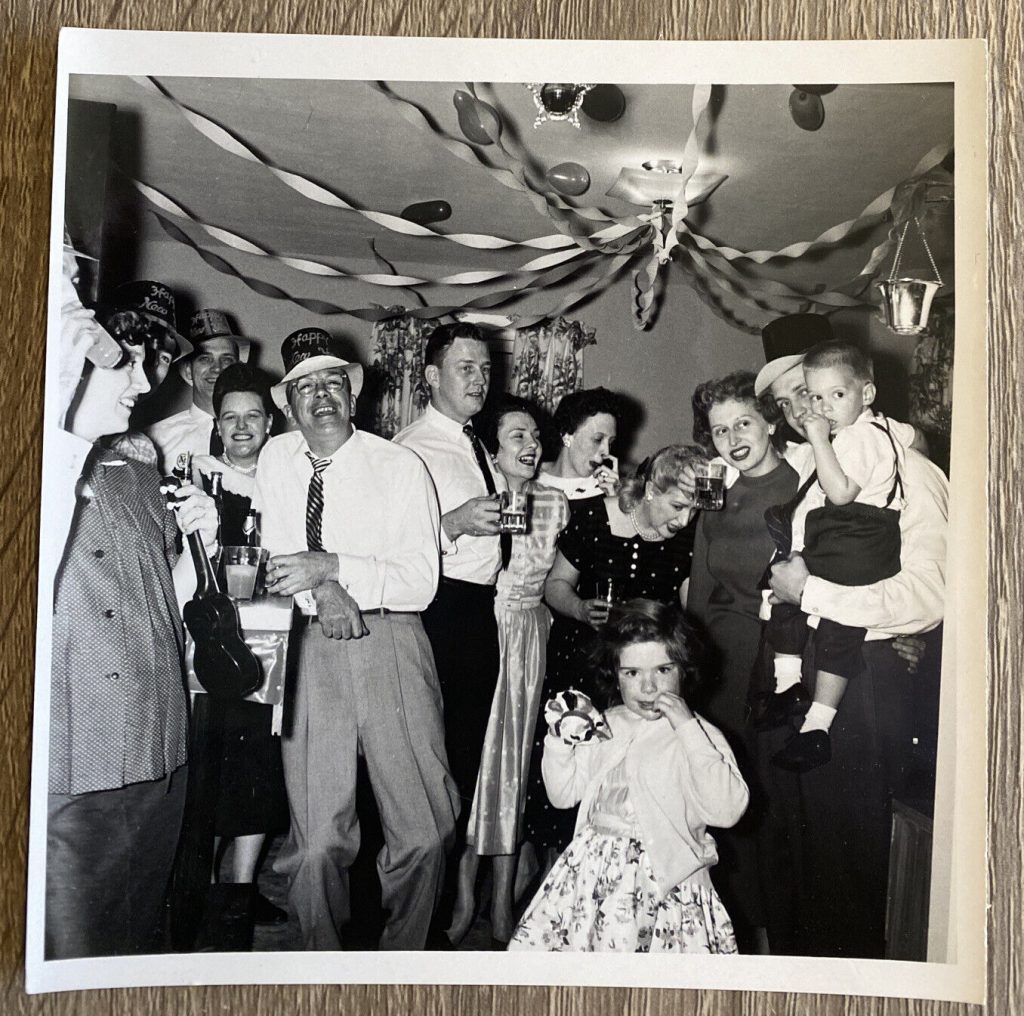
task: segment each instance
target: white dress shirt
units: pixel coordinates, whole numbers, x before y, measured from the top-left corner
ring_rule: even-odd
[[[155,445],[160,457],[160,469],[167,474],[174,468],[178,455],[184,452],[190,452],[194,455],[208,455],[210,450],[210,441],[214,420],[213,416],[193,404],[187,409],[150,426],[145,432]]]
[[[937,627],[943,619],[945,595],[946,533],[948,514],[948,482],[943,472],[917,451],[906,448],[903,476],[907,504],[900,514],[901,551],[900,558],[901,570],[896,576],[865,586],[843,586],[812,575],[807,578],[800,605],[814,627],[821,616],[843,625],[868,628],[867,640],[876,640],[901,635],[921,634]],[[789,445],[785,458],[798,473],[801,485],[814,470],[814,458],[809,445]]]
[[[323,472],[322,544],[325,550],[339,556],[339,581],[363,611],[383,607],[397,611],[421,611],[433,600],[439,571],[439,518],[435,495],[425,467],[413,453],[373,435],[357,431],[329,457],[331,463]],[[260,454],[252,503],[261,513],[262,542],[272,556],[306,551],[306,500],[313,467],[305,452],[310,450],[300,431],[293,431],[270,439]],[[310,594],[295,599],[306,612],[315,612]]]
[[[487,495],[486,484],[470,440],[463,431],[463,426],[428,405],[423,414],[394,437],[394,442],[414,451],[426,465],[434,484],[442,516],[473,498]],[[484,585],[494,584],[501,564],[499,538],[495,536],[480,536],[462,535],[452,542],[441,528],[442,570],[446,577]],[[489,456],[485,456],[497,491],[507,487],[504,479],[493,466]]]

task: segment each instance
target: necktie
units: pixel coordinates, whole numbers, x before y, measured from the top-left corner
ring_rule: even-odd
[[[306,535],[308,550],[313,551],[324,551],[322,540],[322,518],[324,505],[322,472],[331,464],[331,459],[319,459],[307,451],[306,455],[313,467],[313,473],[310,479],[307,496],[306,517]]]
[[[469,440],[474,452],[479,467],[483,475],[487,492],[490,496],[497,492],[487,459],[486,452],[478,438],[471,423],[466,423],[462,430]],[[510,560],[512,546],[510,533],[501,533],[499,537],[502,569],[506,569]]]
[[[211,427],[209,446],[209,454],[214,457],[218,457],[223,454],[224,450],[223,443],[218,431],[216,424]]]

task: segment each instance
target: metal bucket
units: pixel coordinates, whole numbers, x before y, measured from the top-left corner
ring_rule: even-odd
[[[882,306],[888,327],[897,334],[906,335],[918,334],[926,328],[932,301],[935,294],[942,285],[941,282],[910,278],[900,278],[876,283],[882,293]]]

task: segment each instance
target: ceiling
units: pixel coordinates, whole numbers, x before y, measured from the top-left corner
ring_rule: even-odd
[[[778,248],[812,237],[855,216],[878,195],[907,177],[926,152],[953,136],[953,87],[945,84],[841,85],[824,97],[825,123],[816,133],[797,128],[788,109],[791,84],[716,86],[712,128],[700,168],[728,175],[727,181],[689,218],[709,239],[741,249]],[[432,133],[404,121],[395,104],[363,82],[165,78],[160,83],[180,102],[223,126],[272,164],[309,177],[361,208],[397,213],[412,202],[444,198],[453,208],[451,219],[434,227],[443,232],[481,232],[519,240],[555,233],[555,226],[522,194],[501,185],[489,173],[450,154]],[[123,76],[73,76],[71,97],[116,104],[115,159],[122,170],[174,199],[199,220],[236,232],[274,253],[324,260],[340,268],[364,272],[371,237],[400,272],[414,265],[498,268],[525,261],[537,252],[480,252],[435,238],[406,238],[378,227],[355,213],[325,207],[295,194],[261,166],[224,152],[191,127],[171,102]],[[553,164],[572,160],[590,171],[591,188],[577,203],[598,206],[619,217],[641,210],[605,196],[623,166],[636,166],[648,159],[680,157],[691,130],[691,86],[625,85],[626,111],[616,122],[601,123],[584,116],[579,130],[564,122],[532,127],[536,110],[531,92],[519,84],[486,85],[479,93],[499,110],[504,136],[520,144],[538,177]],[[835,251],[806,258],[798,266],[769,267],[777,278],[838,284],[857,274],[880,233],[865,231]],[[452,96],[466,84],[398,82],[388,87],[423,110],[442,132],[463,141]],[[136,213],[144,239],[167,240],[151,215]],[[194,228],[189,232],[211,249],[218,244]]]

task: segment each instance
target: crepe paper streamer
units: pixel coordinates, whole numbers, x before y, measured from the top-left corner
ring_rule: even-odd
[[[673,200],[672,211],[672,240],[667,246],[674,246],[677,241],[677,234],[681,227],[688,211],[688,205],[685,198],[686,187],[699,165],[711,122],[706,117],[712,93],[712,85],[706,84],[694,86],[691,102],[691,110],[693,126],[687,140],[681,161],[680,185]]]
[[[630,260],[629,254],[606,258],[592,255],[588,260],[572,262],[554,269],[543,279],[530,286],[484,295],[457,305],[429,306],[403,311],[410,316],[427,319],[442,317],[467,309],[486,309],[520,299],[529,294],[555,284],[600,262],[604,263],[602,272],[596,280],[570,294],[562,304],[552,310],[532,316],[530,322],[539,321],[558,314],[609,283],[621,267]],[[205,263],[219,272],[236,278],[254,292],[266,298],[291,302],[312,313],[323,315],[344,314],[361,320],[376,321],[395,316],[395,311],[380,306],[352,309],[321,300],[297,297],[274,285],[245,275],[224,258],[199,246],[188,234],[158,212],[153,212],[161,226],[171,238],[193,249]]]
[[[493,155],[502,155],[512,171],[517,171],[516,178],[526,190],[531,202],[544,214],[549,214],[539,202],[571,217],[571,221],[581,218],[589,221],[622,224],[633,228],[642,220],[642,216],[623,216],[614,214],[603,208],[576,205],[556,192],[545,188],[548,182],[545,177],[534,179],[530,172],[531,155],[510,135],[500,140]],[[466,83],[470,91],[475,97],[478,91],[494,96],[493,87],[485,83]],[[591,239],[599,238],[591,234]]]
[[[551,236],[522,241],[510,240],[486,234],[446,234],[391,214],[361,209],[326,188],[299,174],[277,167],[262,159],[231,133],[209,118],[191,109],[180,102],[161,84],[153,78],[134,76],[132,78],[139,86],[171,103],[189,124],[202,135],[225,151],[261,167],[275,176],[284,184],[307,199],[335,208],[356,213],[382,227],[404,235],[438,237],[467,247],[495,250],[518,246],[547,250],[562,249],[572,244],[563,236]]]
[[[227,246],[244,253],[264,257],[306,274],[352,280],[379,286],[401,288],[425,285],[474,285],[541,272],[578,257],[586,253],[580,248],[553,252],[530,261],[516,269],[501,271],[473,271],[432,279],[410,276],[350,273],[320,262],[275,254],[228,230],[202,222],[169,197],[156,189],[129,177],[129,181],[153,204],[165,212],[185,220]],[[630,238],[622,237],[623,242]]]
[[[776,258],[798,258],[815,248],[834,245],[872,220],[881,218],[889,211],[897,190],[907,182],[927,172],[943,161],[952,149],[952,139],[937,145],[922,158],[906,180],[882,193],[866,206],[858,216],[828,229],[813,240],[795,243],[779,250],[744,251],[717,245],[692,230],[690,234],[705,253],[731,260],[748,260],[760,264]],[[877,247],[859,275],[872,274],[885,255],[879,256]]]
[[[759,334],[761,330],[761,325],[757,325],[743,319],[719,297],[715,293],[707,279],[702,275],[700,270],[695,264],[691,270],[685,272],[686,279],[697,296],[714,313],[729,324],[743,331],[753,334]],[[689,252],[684,252],[684,256],[689,256]]]
[[[397,275],[398,273],[393,264],[380,253],[376,247],[374,238],[370,238],[369,241],[370,250],[377,264],[387,269],[390,274]],[[427,302],[423,295],[418,289],[408,287],[405,291],[421,306],[428,306]]]

